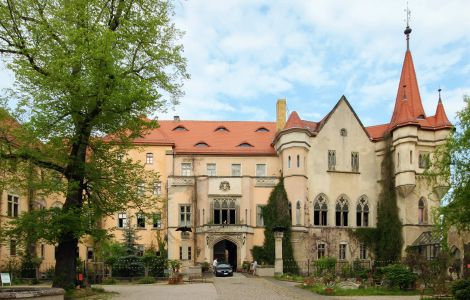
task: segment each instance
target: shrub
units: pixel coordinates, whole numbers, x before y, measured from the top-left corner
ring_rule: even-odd
[[[470,299],[470,279],[463,279],[465,280],[460,280],[455,282],[452,286],[451,290],[453,295],[456,300],[466,300]]]
[[[413,287],[416,280],[416,276],[407,266],[400,264],[394,264],[383,268],[384,277],[387,281],[388,285],[393,288],[394,287],[398,287],[403,290]]]
[[[149,275],[156,277],[164,277],[164,271],[167,267],[168,263],[168,261],[166,257],[158,256],[152,253],[145,253],[143,257],[142,256],[142,261],[145,267],[147,267],[149,272]]]
[[[113,266],[113,275],[120,277],[139,277],[144,275],[144,265],[142,261],[141,257],[136,256],[132,255],[128,255],[130,256],[121,257],[117,259]]]
[[[336,258],[332,257],[325,257],[320,259],[319,259],[314,262],[314,267],[315,265],[317,275],[320,276],[324,275],[326,273],[335,273],[336,263]]]
[[[113,278],[105,278],[104,280],[103,278],[102,284],[108,285],[112,285],[117,284],[117,280]]]
[[[152,284],[156,282],[156,280],[152,277],[145,277],[141,278],[138,282],[140,284]]]

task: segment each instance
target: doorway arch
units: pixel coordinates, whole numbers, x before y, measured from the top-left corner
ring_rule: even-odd
[[[237,245],[234,243],[226,239],[224,239],[214,244],[213,249],[213,259],[217,259],[219,263],[220,262],[225,262],[231,265],[234,271],[235,270],[237,269]]]

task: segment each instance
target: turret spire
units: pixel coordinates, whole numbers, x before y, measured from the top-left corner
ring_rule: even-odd
[[[409,36],[412,31],[412,30],[409,25],[410,18],[411,12],[408,7],[408,3],[407,1],[407,6],[405,10],[406,14],[406,27],[404,31],[404,34],[406,35],[407,47],[408,52],[409,50]]]

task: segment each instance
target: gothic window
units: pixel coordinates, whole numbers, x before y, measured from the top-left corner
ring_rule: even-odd
[[[414,164],[413,163],[413,151],[410,150],[410,165]]]
[[[297,201],[296,206],[296,224],[299,225],[301,224],[301,205],[300,201]]]
[[[419,168],[423,169],[427,169],[429,166],[429,153],[425,152],[423,152],[419,154]]]
[[[292,224],[292,203],[290,202],[288,202],[288,205],[289,217]]]
[[[366,260],[367,258],[367,248],[365,244],[363,243],[360,244],[359,258],[362,260]]]
[[[257,226],[262,227],[264,226],[264,220],[262,211],[263,205],[257,205],[256,208],[256,212],[257,216],[256,223]]]
[[[348,203],[347,199],[343,196],[341,196],[338,200],[336,204],[335,211],[336,209],[336,226],[348,226]]]
[[[346,254],[347,244],[343,243],[342,242],[339,246],[339,260],[346,260]]]
[[[213,206],[214,212],[214,224],[236,224],[236,204],[234,199],[215,199],[214,202]]]
[[[297,155],[297,168],[300,168],[300,155]]]
[[[359,200],[356,209],[356,226],[361,227],[368,227],[369,225],[369,207],[367,198],[363,195]]]
[[[321,196],[318,196],[314,204],[314,225],[319,226],[326,226],[327,224],[327,214],[328,210],[325,197],[323,195],[319,195]]]
[[[351,152],[351,164],[352,172],[358,172],[359,170],[359,156],[358,152]]]
[[[426,224],[427,222],[427,215],[426,202],[424,198],[423,197],[419,199],[418,206],[418,224]]]
[[[335,170],[336,162],[336,151],[334,150],[328,150],[328,170]]]
[[[291,168],[291,156],[288,156],[288,168]]]

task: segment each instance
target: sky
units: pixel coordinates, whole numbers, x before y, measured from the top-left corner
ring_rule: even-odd
[[[180,99],[180,104],[158,115],[159,119],[168,119],[176,115],[185,120],[247,120],[274,121],[276,99],[286,98],[288,111],[297,111],[302,119],[320,121],[344,94],[365,126],[389,123],[392,113],[406,47],[404,34],[406,1],[258,0],[176,0],[174,20],[178,27],[185,32],[182,41],[191,79],[184,82],[185,95]],[[470,95],[470,1],[464,0],[459,1],[409,0],[411,34],[410,45],[426,115],[434,115],[438,99],[437,89],[442,88],[442,100],[449,118],[454,122],[457,111],[464,107],[463,95]],[[0,68],[0,88],[12,86],[14,77],[7,71]]]

